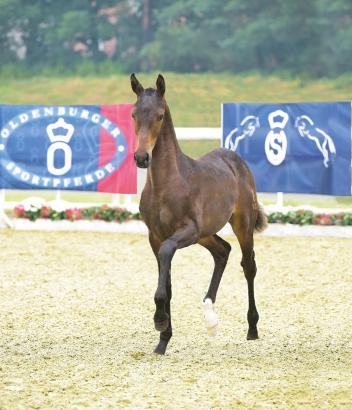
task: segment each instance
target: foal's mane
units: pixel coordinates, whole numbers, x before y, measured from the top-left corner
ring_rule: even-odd
[[[153,88],[147,88],[143,91],[143,95],[144,94],[148,96],[153,96],[157,95],[157,90]]]

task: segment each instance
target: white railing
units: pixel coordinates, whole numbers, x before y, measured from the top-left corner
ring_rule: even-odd
[[[180,140],[218,140],[220,148],[221,142],[222,128],[216,128],[194,127],[195,128],[176,127],[175,129],[177,138]],[[138,209],[138,200],[140,195],[145,184],[146,176],[146,170],[138,169],[137,176],[137,196],[129,195],[125,195],[117,194],[112,196],[111,204],[114,206],[122,206],[135,211]],[[1,189],[0,198],[0,219],[4,220],[7,224],[8,220],[4,211],[6,209],[11,209],[18,203],[13,201],[12,202],[6,201],[6,191]],[[100,203],[83,202],[78,203],[72,203],[71,206],[80,207],[98,205]],[[283,194],[278,192],[277,203],[281,205],[283,204]],[[60,201],[61,199],[61,191],[55,191],[56,193],[55,200]]]
[[[176,127],[175,129],[177,138],[180,140],[219,140],[219,147],[220,145],[222,130],[221,128],[186,128]]]
[[[193,128],[177,127],[175,129],[178,140],[218,140],[220,147],[221,133],[221,128]],[[112,194],[111,204],[114,206],[123,206],[136,211],[138,207],[136,198],[132,195]],[[12,209],[19,202],[13,201],[8,201],[6,198],[6,190],[2,189],[0,193],[0,218],[7,223],[8,219],[3,210]],[[138,185],[137,196],[139,196],[145,184],[146,175],[146,171],[138,169],[137,180],[138,178]],[[88,202],[72,203],[72,206],[88,206],[99,205],[99,203],[93,203],[86,201]],[[61,201],[61,191],[57,190],[55,193],[55,201]]]

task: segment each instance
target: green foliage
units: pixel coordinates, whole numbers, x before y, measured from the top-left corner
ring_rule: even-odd
[[[285,223],[301,225],[333,225],[348,226],[352,226],[352,214],[351,212],[332,214],[321,213],[315,214],[311,211],[302,209],[302,210],[293,211],[285,212],[273,212],[268,215],[268,223],[280,223],[285,224]]]
[[[126,222],[130,220],[140,220],[140,213],[133,213],[123,208],[113,207],[107,205],[84,208],[71,208],[63,210],[54,209],[47,206],[37,206],[33,205],[26,207],[19,205],[13,209],[13,217],[28,219],[34,221],[40,218],[52,220],[54,221],[65,220],[75,221],[80,220],[100,220],[108,222],[120,222],[118,223]]]
[[[340,219],[341,221],[341,225],[349,226],[352,225],[352,214],[350,213],[345,213],[347,214],[343,214],[342,218]]]
[[[141,220],[140,213],[132,213],[124,208],[112,207],[107,205],[84,208],[71,208],[64,210],[56,210],[46,206],[37,206],[33,205],[26,207],[19,205],[13,209],[13,217],[28,219],[34,221],[40,218],[47,219],[55,221],[60,220],[68,220],[72,221],[83,220],[100,220],[108,222],[126,222],[130,220]],[[352,226],[352,212],[332,214],[321,213],[315,214],[311,211],[302,209],[301,210],[284,212],[273,212],[268,215],[268,223],[286,223],[298,225],[327,225]]]
[[[290,211],[286,213],[280,212],[273,212],[268,215],[268,223],[285,223],[303,225],[313,224],[314,215],[312,211],[302,210],[298,211]]]
[[[77,61],[73,67],[61,64],[61,65],[50,66],[46,65],[34,65],[28,68],[23,62],[19,63],[7,63],[0,66],[0,77],[3,79],[21,79],[37,77],[40,78],[55,78],[72,77],[72,75],[83,77],[91,76],[104,77],[121,74],[125,71],[124,67],[117,62],[110,60],[105,60],[98,64],[91,60],[87,60]]]
[[[265,73],[280,72],[312,76],[333,76],[352,71],[352,0],[297,0],[293,1],[281,0],[230,0],[225,2],[220,0],[118,0],[69,0],[56,1],[52,0],[0,0],[0,65],[23,63],[29,70],[39,72],[46,66],[65,76],[67,72],[88,75],[102,72],[99,66],[106,61],[112,61],[125,71],[160,70],[183,72],[226,71],[239,72],[255,70]],[[107,41],[114,50],[107,51]],[[14,70],[14,78],[21,72]]]

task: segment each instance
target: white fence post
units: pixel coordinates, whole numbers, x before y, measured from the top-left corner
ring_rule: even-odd
[[[128,194],[123,198],[125,198],[124,205],[128,210],[129,208],[132,203],[132,195]]]
[[[6,193],[5,189],[1,189],[0,192],[0,221],[3,221],[7,227],[13,228],[13,223],[10,219],[5,212],[5,201]]]
[[[277,200],[276,205],[280,207],[283,207],[284,205],[284,197],[283,192],[277,192]]]
[[[119,202],[120,195],[118,194],[112,194],[112,202],[111,202],[114,207],[118,206],[120,201]]]

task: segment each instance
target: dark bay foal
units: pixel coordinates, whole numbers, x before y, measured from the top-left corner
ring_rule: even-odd
[[[267,222],[265,214],[258,204],[254,179],[248,167],[240,157],[233,152],[225,149],[217,149],[195,161],[183,154],[178,144],[169,108],[164,97],[165,91],[165,80],[160,74],[157,79],[156,88],[144,89],[133,73],[131,79],[132,89],[137,96],[133,116],[138,142],[137,149],[134,155],[137,166],[141,168],[148,168],[146,184],[141,197],[140,206],[141,215],[148,228],[150,244],[157,260],[159,271],[158,284],[154,299],[156,307],[154,318],[155,327],[160,333],[160,340],[155,349],[155,353],[164,354],[172,333],[170,302],[172,296],[170,271],[172,258],[177,250],[197,243],[208,249],[213,257],[215,266],[208,291],[204,299],[211,311],[231,248],[228,242],[219,237],[216,233],[229,221],[239,242],[242,253],[241,263],[248,285],[248,293],[249,305],[247,317],[249,326],[247,339],[258,339],[257,324],[259,317],[256,307],[254,293],[254,280],[256,272],[255,254],[253,248],[253,232],[265,229]],[[214,318],[210,314],[210,321]]]

